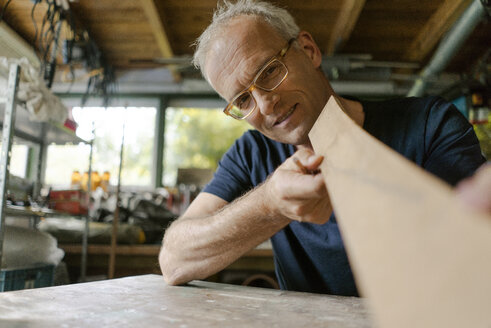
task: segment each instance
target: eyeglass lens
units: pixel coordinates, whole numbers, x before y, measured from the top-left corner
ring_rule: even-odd
[[[259,76],[255,79],[254,85],[259,88],[268,91],[273,91],[283,80],[287,73],[286,67],[280,60],[274,60],[260,72]],[[230,114],[239,118],[246,116],[251,111],[255,108],[256,104],[255,100],[250,91],[246,91],[238,96],[232,103],[232,108],[230,108]]]

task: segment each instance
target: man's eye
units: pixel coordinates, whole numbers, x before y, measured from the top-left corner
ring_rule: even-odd
[[[250,96],[247,94],[245,94],[241,96],[235,101],[235,105],[240,109],[247,109],[249,105],[250,101]]]
[[[263,73],[263,78],[267,78],[276,74],[278,70],[278,66],[276,65],[270,65]]]
[[[275,61],[276,62],[271,63],[268,67],[267,66],[261,74],[257,81],[258,84],[262,86],[268,86],[268,84],[273,82],[280,75],[281,69],[280,63]]]

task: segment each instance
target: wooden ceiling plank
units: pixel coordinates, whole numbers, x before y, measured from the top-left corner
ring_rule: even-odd
[[[411,61],[422,61],[435,47],[440,40],[453,24],[469,5],[472,0],[446,0],[430,18],[409,46],[404,59]]]
[[[163,22],[156,5],[154,0],[140,0],[140,2],[154,35],[157,42],[158,47],[164,59],[173,57],[173,52],[169,42],[169,40],[165,31]],[[181,76],[174,67],[171,66],[169,67],[176,82],[181,80]]]
[[[337,19],[329,40],[326,52],[327,55],[331,55],[341,48],[344,43],[349,39],[352,32],[357,22],[361,12],[365,4],[365,0],[345,0],[342,5]]]

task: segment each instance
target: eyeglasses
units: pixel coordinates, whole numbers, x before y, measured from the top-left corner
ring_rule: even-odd
[[[251,115],[257,107],[257,103],[252,93],[253,90],[257,88],[266,91],[272,91],[278,87],[286,78],[288,74],[288,70],[286,66],[282,61],[294,40],[294,38],[289,40],[287,45],[275,56],[270,59],[259,71],[254,78],[251,84],[237,95],[232,100],[224,109],[224,113],[236,119],[242,120]]]

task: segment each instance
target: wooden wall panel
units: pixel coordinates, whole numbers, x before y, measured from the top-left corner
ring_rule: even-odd
[[[365,53],[370,53],[377,60],[401,60],[405,52],[412,41],[418,34],[420,30],[425,23],[438,8],[440,4],[443,0],[426,0],[422,1],[400,0],[396,1],[386,0],[378,0],[376,1],[367,1],[363,9],[358,22],[352,34],[350,39],[341,50],[342,53],[358,53],[363,49]]]
[[[357,22],[348,40],[335,53],[348,54],[371,54],[375,60],[400,61],[408,59],[406,55],[410,46],[422,32],[423,28],[447,0],[366,0]],[[139,1],[133,0],[85,0],[69,3],[77,19],[83,27],[85,27],[108,60],[124,68],[141,67],[141,64],[127,64],[129,59],[150,59],[155,56],[160,57],[155,36]],[[154,0],[174,56],[190,55],[194,52],[191,44],[201,33],[211,20],[217,1],[213,0]],[[324,53],[333,38],[332,32],[344,2],[340,0],[309,0],[305,1],[289,0],[275,0],[274,2],[287,9],[292,13],[301,29],[309,31]],[[450,65],[450,71],[457,72],[467,70],[489,47],[491,40],[489,25],[482,24],[465,44]],[[5,21],[11,26],[27,41],[33,43],[35,29],[30,17],[30,12],[33,5],[32,0],[12,0],[5,14]],[[38,5],[35,12],[35,17],[39,28],[48,5],[43,2]],[[416,58],[423,67],[426,59]],[[0,0],[0,6],[4,4],[6,0]]]

